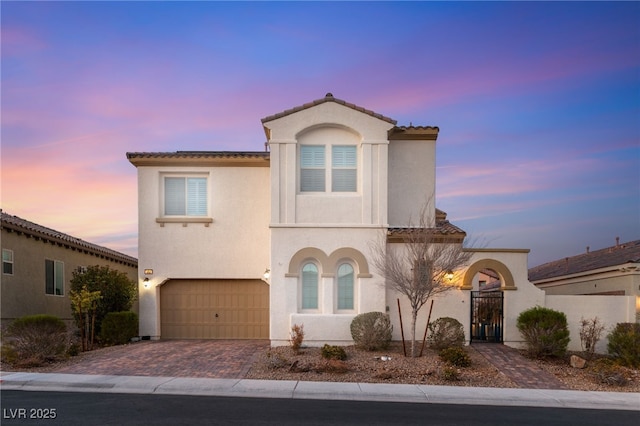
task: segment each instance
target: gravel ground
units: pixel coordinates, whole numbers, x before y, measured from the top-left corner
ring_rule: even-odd
[[[426,348],[421,358],[404,358],[401,343],[394,343],[389,350],[381,352],[369,352],[358,350],[353,347],[345,347],[347,358],[344,364],[336,363],[332,365],[321,357],[319,348],[305,348],[295,355],[290,347],[279,347],[270,349],[260,356],[245,378],[277,380],[329,381],[375,383],[393,383],[483,387],[513,388],[518,386],[470,346],[465,347],[472,360],[472,367],[457,368],[458,376],[457,380],[447,380],[444,374],[447,364],[440,360],[435,352]],[[638,370],[625,369],[629,381],[623,386],[615,386],[603,384],[596,381],[590,368],[580,369],[572,368],[569,364],[567,355],[566,359],[535,362],[540,368],[553,374],[570,389],[595,391],[640,392],[640,374]],[[383,362],[384,356],[391,358]]]

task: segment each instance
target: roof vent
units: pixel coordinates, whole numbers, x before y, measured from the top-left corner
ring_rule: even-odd
[[[329,93],[326,93],[325,98],[333,98],[333,94],[331,92],[327,92]]]

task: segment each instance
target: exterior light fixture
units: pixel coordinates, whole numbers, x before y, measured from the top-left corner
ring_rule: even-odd
[[[445,273],[445,277],[450,283],[453,280],[454,276],[454,275],[453,271],[449,270]]]
[[[270,278],[270,269],[268,268],[266,268],[265,272],[263,273],[263,277],[266,281],[267,280]]]
[[[149,278],[147,277],[145,277],[143,281],[144,283],[144,287],[147,288],[149,287]]]
[[[144,274],[147,275],[152,275],[153,273],[153,269],[144,269]]]

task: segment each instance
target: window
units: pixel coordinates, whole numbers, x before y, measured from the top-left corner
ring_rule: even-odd
[[[338,146],[336,145],[332,147],[332,192],[355,192],[357,189],[356,146]]]
[[[9,275],[13,275],[13,265],[14,267],[13,251],[11,250],[6,249],[2,249],[2,273],[5,274]]]
[[[354,268],[349,264],[342,264],[338,267],[337,280],[337,310],[350,310],[354,308]]]
[[[165,177],[164,182],[164,215],[169,216],[207,216],[207,179],[203,177]]]
[[[300,148],[300,192],[325,192],[325,147],[321,145],[302,145]]]
[[[46,281],[45,286],[45,290],[46,294],[53,295],[64,295],[64,266],[63,262],[45,259],[45,277]]]
[[[318,309],[318,270],[315,264],[311,263],[306,263],[302,269],[302,309]]]

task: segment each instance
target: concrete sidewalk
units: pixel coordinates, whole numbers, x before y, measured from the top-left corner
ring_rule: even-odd
[[[0,390],[48,391],[122,393],[242,397],[374,401],[450,404],[598,409],[631,410],[640,411],[640,394],[633,393],[505,388],[479,388],[447,386],[327,382],[281,381],[234,379],[155,377],[72,374],[8,372],[1,374]]]

